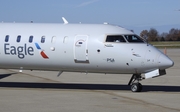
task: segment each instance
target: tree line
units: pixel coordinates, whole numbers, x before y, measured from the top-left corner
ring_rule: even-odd
[[[148,30],[145,30],[141,31],[140,36],[149,41],[180,41],[180,29],[176,29],[174,28],[170,29],[168,33],[164,32],[160,34],[158,32],[155,28],[151,28],[148,32]]]

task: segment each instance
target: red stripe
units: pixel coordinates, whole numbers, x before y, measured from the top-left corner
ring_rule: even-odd
[[[49,58],[42,50],[41,53],[40,53],[43,58],[48,59]]]

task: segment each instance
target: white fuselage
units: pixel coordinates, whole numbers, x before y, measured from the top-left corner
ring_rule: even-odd
[[[106,39],[108,35],[122,35],[124,38],[124,35],[135,35],[134,33],[118,26],[109,25],[87,24],[55,24],[17,23],[0,23],[0,68],[28,69],[33,70],[48,70],[69,71],[88,72],[111,73],[125,73],[129,74],[140,73],[145,73],[157,69],[165,69],[169,67],[173,66],[173,62],[169,58],[154,47],[144,42],[131,42],[126,39],[126,42],[110,42]]]

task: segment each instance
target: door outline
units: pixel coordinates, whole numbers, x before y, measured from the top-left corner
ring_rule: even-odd
[[[88,36],[86,35],[76,35],[74,41],[74,59],[75,63],[89,63],[88,54],[88,50],[87,46],[88,40]]]

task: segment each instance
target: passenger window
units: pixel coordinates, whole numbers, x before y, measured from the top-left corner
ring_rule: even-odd
[[[21,36],[19,34],[17,37],[17,42],[20,42],[21,38]]]
[[[123,36],[121,35],[108,35],[106,39],[106,42],[126,42]]]
[[[42,36],[41,39],[41,43],[44,43],[45,41],[45,36]]]
[[[55,43],[56,39],[56,36],[53,36],[51,40],[51,43]]]
[[[68,36],[65,36],[63,40],[63,43],[67,43],[68,41]]]
[[[9,35],[6,35],[5,38],[5,42],[8,42],[9,40]]]
[[[136,35],[124,35],[127,41],[131,43],[143,43],[144,42],[142,38],[141,38]]]
[[[29,42],[32,43],[33,41],[33,36],[30,36],[29,38]]]

